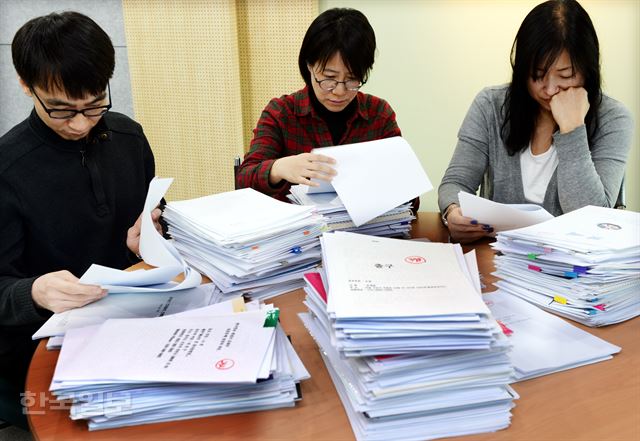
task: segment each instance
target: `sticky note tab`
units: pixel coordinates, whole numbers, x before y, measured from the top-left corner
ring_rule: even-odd
[[[543,249],[544,253],[548,254],[553,252],[553,249],[548,247],[544,247]]]
[[[604,304],[598,304],[593,307],[602,311],[605,311],[606,305]]]
[[[507,336],[509,336],[513,334],[513,330],[512,330],[505,325],[502,321],[498,320],[495,321],[499,324],[503,333]]]
[[[537,258],[537,254],[533,253],[528,253],[527,256],[528,259],[531,260],[535,260]]]
[[[279,309],[274,309],[269,311],[268,310],[263,327],[274,327],[277,325],[279,314]]]
[[[237,297],[232,300],[232,308],[234,313],[244,312],[246,311],[244,299],[243,297]]]
[[[553,299],[556,302],[562,304],[567,304],[567,299],[561,296],[557,295],[555,295]]]
[[[529,264],[528,267],[528,269],[539,272],[540,272],[543,270],[539,267],[534,265]]]
[[[291,253],[296,254],[301,254],[302,252],[301,247],[297,246],[299,247],[294,247],[291,249]]]
[[[573,266],[573,271],[580,274],[586,274],[589,269],[588,267],[578,266]]]
[[[566,271],[568,272],[564,272],[564,276],[570,278],[576,278],[578,277],[578,273],[574,272],[570,272]]]

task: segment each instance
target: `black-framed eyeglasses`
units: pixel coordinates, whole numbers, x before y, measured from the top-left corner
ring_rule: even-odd
[[[101,116],[108,112],[112,105],[110,90],[110,84],[107,85],[108,93],[109,103],[103,106],[91,107],[79,110],[65,109],[49,109],[40,98],[33,88],[30,89],[42,106],[45,112],[53,119],[72,119],[79,113],[80,113],[89,118],[93,118]]]
[[[359,80],[354,80],[338,81],[334,79],[328,79],[318,80],[313,71],[311,71],[313,78],[318,84],[321,89],[327,91],[332,91],[337,88],[339,84],[343,84],[345,88],[349,91],[357,91],[366,83]]]

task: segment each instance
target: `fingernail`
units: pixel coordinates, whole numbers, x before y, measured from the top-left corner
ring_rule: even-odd
[[[470,221],[471,225],[477,225],[478,223],[478,221],[474,219]]]

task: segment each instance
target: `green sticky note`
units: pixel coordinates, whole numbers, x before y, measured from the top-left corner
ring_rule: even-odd
[[[527,253],[527,258],[531,260],[535,260],[537,257],[538,256],[534,253],[529,253],[528,255]]]
[[[273,309],[275,310],[268,311],[267,314],[263,327],[274,327],[277,325],[279,314],[279,309]]]

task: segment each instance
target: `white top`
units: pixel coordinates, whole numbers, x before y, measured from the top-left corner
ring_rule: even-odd
[[[543,203],[547,187],[558,164],[557,152],[553,143],[547,151],[539,155],[533,155],[531,151],[531,143],[528,147],[520,156],[521,172],[522,176],[524,195],[526,200],[533,203],[539,204]]]

